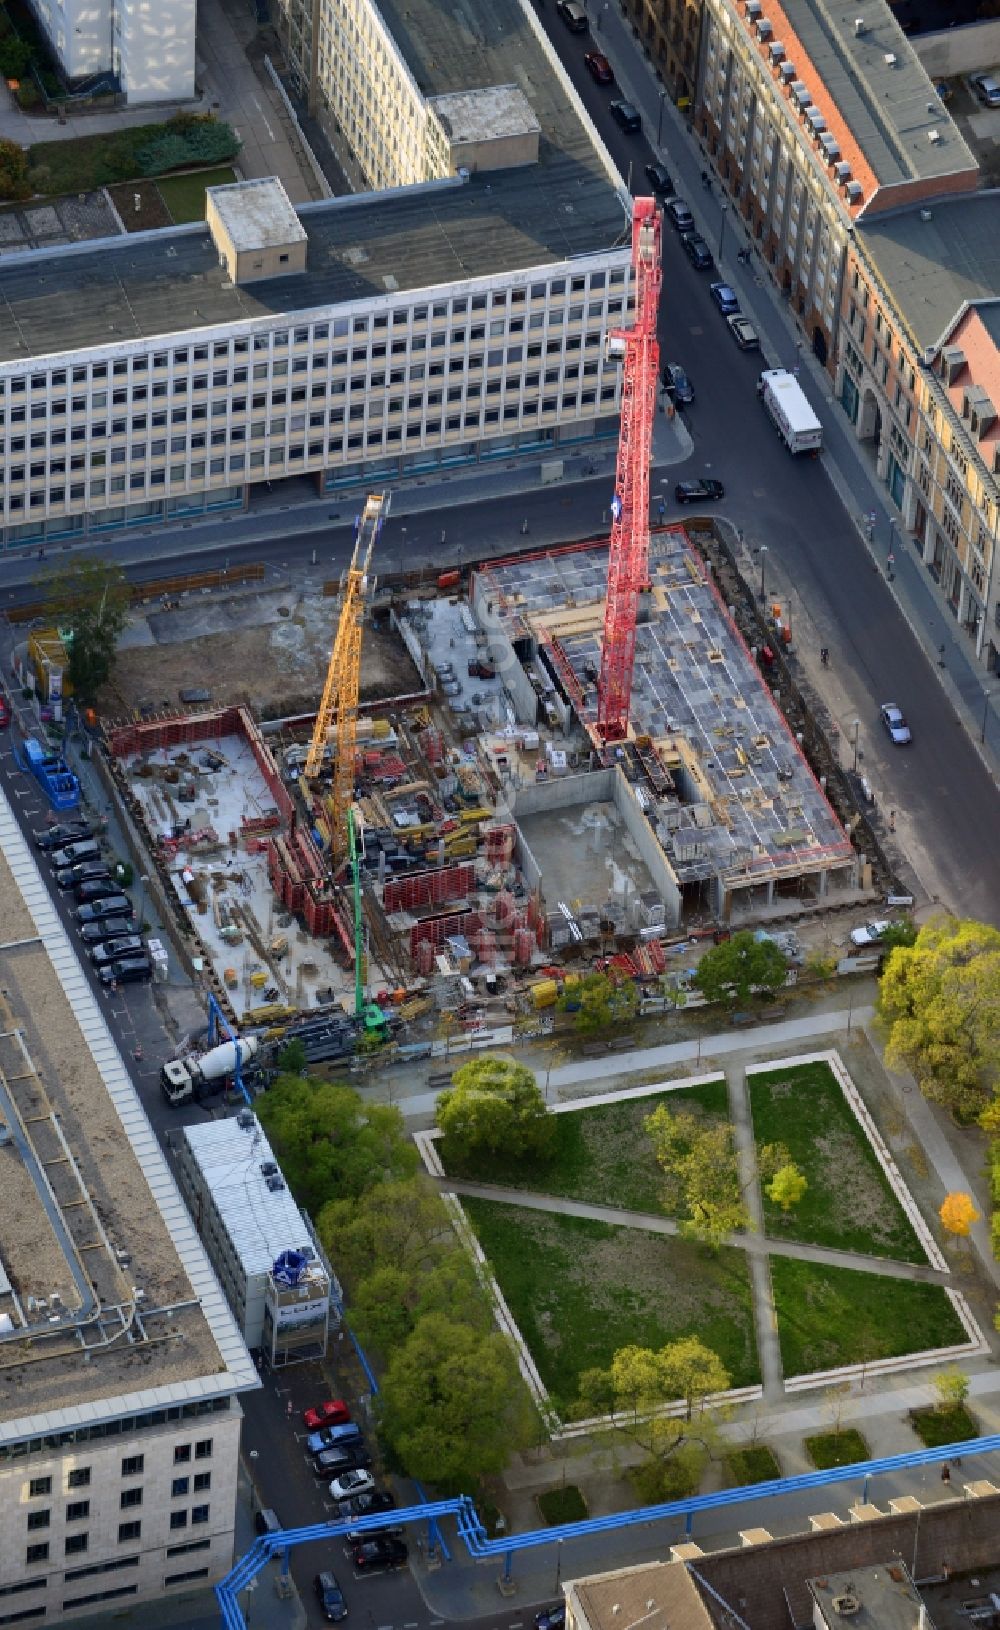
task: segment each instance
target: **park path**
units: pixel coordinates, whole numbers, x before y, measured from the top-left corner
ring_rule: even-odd
[[[750,1274],[759,1363],[765,1404],[777,1403],[783,1396],[783,1376],[776,1314],[768,1257],[762,1253],[748,1251],[748,1268]],[[757,1170],[756,1153],[744,1071],[740,1065],[730,1065],[725,1071],[739,1181],[749,1217],[752,1232],[748,1237],[764,1240],[764,1215]]]
[[[533,1210],[577,1217],[669,1236],[678,1236],[680,1229],[676,1219],[621,1208],[599,1205],[531,1191],[450,1177],[431,1179],[441,1191]],[[779,1240],[756,1233],[737,1233],[729,1236],[724,1243],[747,1253],[751,1260],[776,1255],[821,1264],[870,1272],[898,1279],[907,1279],[959,1289],[963,1288],[963,1280],[958,1274],[923,1263],[912,1263],[806,1243]]]

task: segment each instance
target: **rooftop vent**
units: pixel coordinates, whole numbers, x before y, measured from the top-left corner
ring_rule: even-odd
[[[801,108],[811,104],[811,95],[804,82],[798,80],[793,82],[791,88],[793,97]]]
[[[819,142],[823,149],[827,162],[832,164],[840,158],[840,148],[836,138],[830,132],[824,132],[819,135]]]
[[[851,175],[851,169],[850,164],[845,161],[840,161],[834,165],[834,172],[837,183],[842,186],[846,184],[850,179]]]
[[[863,189],[860,183],[856,180],[852,180],[846,183],[846,193],[848,201],[853,204],[861,202],[863,198]]]
[[[781,79],[787,84],[793,81],[796,75],[796,70],[793,63],[789,61],[782,61],[779,70]]]
[[[854,29],[855,35],[859,37],[865,35],[867,26],[864,17],[856,17],[854,20]]]
[[[760,18],[756,24],[756,33],[759,41],[763,42],[769,39],[773,32],[773,28],[771,22],[765,18]]]
[[[948,385],[953,384],[966,365],[967,361],[963,350],[958,346],[951,345],[941,348],[941,372],[943,377]]]
[[[784,57],[784,46],[779,42],[772,42],[769,46],[768,53],[773,66],[781,63]]]
[[[816,107],[810,107],[806,112],[807,119],[812,128],[813,132],[818,136],[826,130],[826,119]]]
[[[271,1175],[266,1180],[266,1186],[270,1192],[276,1193],[284,1190],[286,1186],[283,1178],[279,1175]]]
[[[849,1592],[845,1592],[833,1598],[832,1603],[833,1610],[840,1616],[854,1616],[860,1611],[861,1605],[860,1599],[855,1595]]]
[[[936,144],[940,142],[941,138],[940,130],[935,127],[928,130],[927,135],[929,142]]]
[[[752,20],[759,18],[762,14],[762,6],[759,0],[747,0],[746,10],[748,18]]]
[[[265,1177],[269,1177],[275,1175],[278,1171],[277,1163],[273,1161],[263,1161],[260,1166],[260,1172]]]
[[[892,68],[897,65],[898,59],[895,53],[891,52],[886,52],[883,59],[886,66]]]
[[[243,1109],[238,1114],[236,1118],[237,1125],[240,1129],[245,1131],[254,1129],[255,1123],[255,1117],[252,1111],[248,1109]]]

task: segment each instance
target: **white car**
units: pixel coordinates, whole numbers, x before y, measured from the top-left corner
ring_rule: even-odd
[[[860,947],[877,944],[892,925],[889,920],[878,920],[866,924],[851,931],[850,938],[853,944]]]
[[[1000,84],[994,75],[981,72],[970,76],[970,84],[975,94],[982,103],[989,107],[1000,107]]]
[[[375,1487],[375,1477],[367,1470],[348,1470],[329,1484],[329,1495],[335,1500],[347,1499],[373,1491]]]
[[[880,711],[881,718],[894,745],[909,745],[912,739],[910,729],[900,708],[894,703],[882,704]]]

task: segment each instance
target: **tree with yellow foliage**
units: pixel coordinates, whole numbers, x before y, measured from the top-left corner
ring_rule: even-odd
[[[950,1233],[959,1237],[968,1237],[973,1224],[980,1220],[981,1215],[968,1193],[956,1191],[948,1194],[939,1209],[939,1214],[942,1225]]]
[[[980,1116],[1000,1089],[1000,931],[974,920],[939,917],[921,928],[913,945],[896,947],[887,958],[880,983],[878,1012],[887,1031],[886,1062],[893,1068],[910,1068],[925,1095],[969,1121]]]

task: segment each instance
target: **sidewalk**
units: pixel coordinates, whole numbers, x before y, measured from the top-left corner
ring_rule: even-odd
[[[736,208],[728,201],[723,253],[716,263],[761,335],[763,357],[768,366],[798,368],[810,386],[810,398],[824,426],[823,463],[865,542],[864,514],[874,512],[876,519],[868,552],[879,570],[884,570],[890,546],[895,554],[894,597],[906,622],[930,661],[940,666],[941,681],[969,735],[994,778],[1000,785],[1000,686],[978,671],[967,640],[936,601],[916,546],[906,547],[908,535],[835,397],[831,377],[814,356],[809,341],[756,255],[747,267],[736,261],[736,253],[748,240]],[[714,255],[719,242],[725,189],[716,177],[711,194],[702,187],[701,173],[711,161],[699,147],[688,124],[660,84],[617,6],[591,1],[594,38],[610,59],[623,94],[638,107],[653,146],[658,129],[662,137],[657,151],[674,177]],[[981,742],[986,707],[986,744]]]

